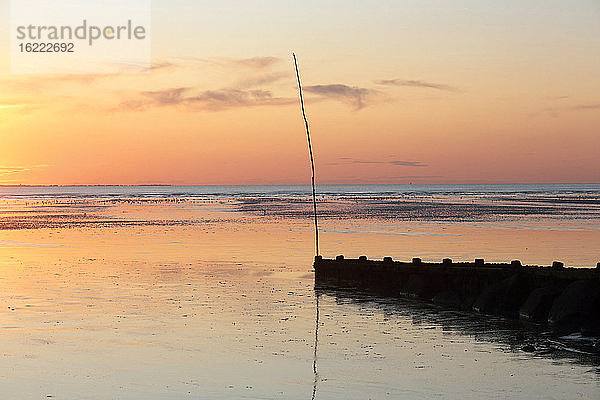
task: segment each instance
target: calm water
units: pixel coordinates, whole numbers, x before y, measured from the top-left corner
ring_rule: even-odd
[[[576,336],[546,341],[543,327],[523,327],[513,322],[445,311],[407,300],[393,300],[340,291],[315,292],[311,265],[314,244],[307,187],[160,187],[0,187],[0,399],[54,398],[59,399],[322,399],[428,399],[432,398],[465,399],[496,398],[597,399],[600,395],[600,359],[571,349],[585,340]],[[518,258],[527,263],[546,264],[557,258],[569,265],[593,267],[600,259],[600,185],[383,185],[379,186],[327,186],[319,188],[323,256],[335,255],[406,258],[419,256],[426,260],[483,258],[502,261]],[[523,352],[523,344],[534,344],[536,352]]]

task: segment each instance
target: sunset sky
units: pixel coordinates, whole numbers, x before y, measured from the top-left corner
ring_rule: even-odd
[[[144,74],[84,75],[22,75],[10,73],[8,0],[0,1],[0,184],[309,184],[310,172],[291,53],[298,54],[313,138],[318,183],[493,183],[600,182],[600,4],[599,0],[491,1],[464,0],[416,1],[227,1],[157,0],[152,3],[152,72]]]

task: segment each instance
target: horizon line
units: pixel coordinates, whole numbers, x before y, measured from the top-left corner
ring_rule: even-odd
[[[0,184],[0,188],[39,187],[138,187],[192,187],[203,186],[207,187],[216,186],[310,186],[310,183],[270,183],[258,184],[254,183],[250,184],[188,184],[142,183],[136,184]],[[321,183],[316,186],[358,186],[381,185],[563,185],[567,184],[582,185],[591,185],[600,184],[600,181],[596,182],[506,182],[502,183],[496,182],[462,182],[442,183],[438,182],[420,183],[409,182],[407,183],[389,182],[375,183],[371,182],[367,183]]]

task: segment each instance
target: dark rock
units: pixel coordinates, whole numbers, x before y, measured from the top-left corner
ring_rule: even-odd
[[[482,313],[504,315],[512,315],[516,314],[520,306],[524,303],[528,296],[529,292],[529,285],[527,280],[523,274],[514,274],[508,278],[491,285],[484,289],[473,305],[473,310]]]
[[[444,265],[450,265],[452,264],[452,260],[448,258],[445,259],[443,259],[442,262]]]
[[[463,301],[457,293],[450,291],[443,291],[434,296],[432,300],[433,303],[441,306],[454,308],[461,309],[463,308]]]
[[[468,296],[464,298],[463,298],[460,306],[460,310],[469,312],[473,311],[473,305],[477,298],[478,297],[472,296]]]
[[[531,292],[523,305],[519,308],[519,315],[521,319],[536,322],[546,322],[548,318],[548,315],[554,301],[563,292],[560,288],[549,286],[536,289]]]
[[[552,264],[552,268],[555,269],[560,269],[564,268],[564,263],[558,261],[554,261]]]
[[[521,341],[525,340],[525,333],[521,330],[519,330],[515,332],[515,339]]]
[[[529,344],[522,347],[521,350],[525,352],[535,352],[536,350],[536,349],[533,345]]]
[[[359,257],[359,260],[363,261],[367,261],[368,260],[367,256],[363,255]]]
[[[600,324],[600,283],[587,280],[581,280],[572,283],[566,287],[562,294],[554,301],[549,313],[549,322],[561,326],[570,328],[574,331],[584,327],[588,327],[592,329]]]
[[[600,337],[600,318],[597,317],[593,319],[592,320],[583,322],[581,328],[581,332],[582,336],[591,337]]]
[[[440,293],[443,287],[443,283],[439,276],[432,276],[422,273],[415,273],[410,275],[404,288],[405,292],[409,294],[423,299],[430,300],[434,298],[439,293]]]
[[[521,261],[519,260],[514,260],[512,261],[511,261],[510,265],[514,267],[522,267]]]
[[[344,256],[343,255],[339,255],[337,256],[336,257],[336,261],[342,261],[344,260]]]
[[[392,257],[384,257],[383,261],[387,263],[389,263],[393,262],[393,261]]]
[[[422,263],[422,262],[421,258],[413,258],[412,261],[412,263],[418,265]],[[599,264],[600,266],[600,263]]]
[[[484,259],[475,259],[475,265],[480,266],[485,264],[485,263]]]

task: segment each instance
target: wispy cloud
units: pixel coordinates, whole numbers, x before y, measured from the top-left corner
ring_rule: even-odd
[[[394,176],[390,178],[395,179],[408,179],[431,178],[442,178],[445,176],[441,175],[406,175],[404,176]]]
[[[352,105],[357,110],[363,109],[372,98],[381,94],[379,91],[372,89],[358,87],[354,87],[343,84],[328,84],[324,85],[317,85],[307,86],[303,89],[307,92],[317,94],[324,97],[334,99]]]
[[[258,57],[242,58],[212,57],[212,58],[184,57],[178,57],[173,59],[178,61],[176,65],[187,65],[191,64],[200,65],[209,65],[216,66],[220,68],[226,67],[227,68],[258,70],[263,70],[271,68],[281,62],[280,58],[269,56],[256,56]]]
[[[376,81],[377,84],[389,86],[413,87],[422,88],[427,88],[440,90],[454,92],[460,92],[460,89],[455,87],[443,84],[435,83],[419,80],[411,80],[393,79],[388,80],[382,80]]]
[[[42,164],[38,164],[40,165],[26,166],[0,166],[0,176],[3,176],[19,174],[23,173],[30,172],[35,169],[47,167],[50,165]]]
[[[172,88],[163,90],[155,91],[147,91],[141,92],[141,95],[148,98],[157,105],[162,106],[172,105],[176,105],[181,103],[185,101],[184,93],[190,89],[185,87],[181,87],[179,88]]]
[[[12,77],[2,82],[15,88],[28,89],[35,91],[42,91],[48,86],[58,86],[64,84],[73,84],[88,85],[97,81],[114,80],[124,77],[133,76],[142,76],[152,77],[152,74],[139,74],[140,70],[145,72],[145,66],[137,64],[114,63],[109,65],[116,70],[112,73],[90,73],[72,74],[68,73],[62,74],[34,75],[23,75],[19,77]],[[175,69],[179,66],[171,61],[163,60],[156,60],[151,62],[149,72],[153,73],[159,71],[170,69]]]
[[[238,88],[248,88],[266,85],[272,84],[284,80],[292,80],[293,76],[288,72],[280,71],[282,72],[276,72],[264,74],[253,77],[241,79],[235,86]]]
[[[566,108],[566,110],[573,111],[581,111],[596,110],[600,109],[600,103],[590,103],[588,104],[581,104]]]
[[[26,172],[31,170],[30,168],[18,167],[6,167],[0,166],[0,175],[10,175],[18,173]]]
[[[151,70],[153,71],[165,69],[170,69],[175,68],[178,66],[176,64],[169,61],[153,61],[151,65]]]
[[[5,86],[9,86],[16,90],[40,93],[46,91],[50,85],[52,89],[66,85],[64,84],[88,85],[96,81],[112,78],[117,78],[122,76],[122,74],[55,74],[51,75],[35,75],[18,77],[7,79],[2,82]]]
[[[153,107],[177,106],[182,107],[215,111],[241,107],[264,106],[277,106],[291,104],[297,101],[295,98],[289,98],[275,97],[270,91],[258,89],[254,90],[246,90],[226,88],[215,90],[207,90],[194,93],[194,89],[190,87],[180,87],[154,91],[145,91],[140,93],[140,99],[126,101],[121,104],[121,109],[136,110],[142,110]]]
[[[405,175],[397,176],[382,175],[378,176],[361,177],[359,182],[363,184],[367,184],[396,183],[412,183],[412,181],[421,182],[422,180],[427,181],[434,179],[440,179],[445,177],[442,175]],[[352,184],[356,184],[358,179],[354,176],[343,176],[341,177],[336,177],[332,183],[335,184],[345,183]]]
[[[0,104],[0,110],[7,110],[11,109],[22,108],[26,106],[23,104]]]
[[[34,111],[40,106],[31,99],[23,98],[20,99],[0,99],[0,113],[4,112],[11,113],[11,115],[17,115],[21,116],[26,115]],[[1,119],[0,123],[3,122]]]
[[[341,157],[339,162],[331,163],[332,165],[353,164],[384,164],[397,166],[418,167],[427,167],[428,164],[418,161],[393,160],[386,161],[376,160],[372,160],[356,159],[349,157]]]
[[[119,72],[115,73],[73,74],[57,74],[42,76],[25,76],[20,79],[16,79],[12,78],[3,82],[14,87],[29,88],[36,90],[40,90],[43,86],[63,83],[88,84],[100,80],[117,79],[126,76],[132,76],[152,78],[154,73],[166,71],[174,72],[183,68],[194,67],[201,65],[216,66],[220,68],[231,68],[242,71],[246,71],[250,70],[256,73],[270,68],[278,63],[280,59],[273,57],[267,56],[263,57],[241,58],[204,58],[182,57],[165,60],[153,60],[150,66],[150,70],[151,74],[135,74],[140,71],[141,65],[114,64]]]
[[[582,103],[578,104],[569,106],[553,107],[546,108],[540,111],[534,112],[529,115],[533,116],[537,116],[541,114],[548,113],[553,117],[559,117],[561,113],[566,112],[587,112],[591,111],[600,110],[600,103]]]
[[[257,69],[261,69],[268,68],[281,61],[279,58],[269,56],[265,57],[257,57],[237,59],[228,60],[232,63],[241,66],[249,68]]]
[[[193,104],[212,110],[218,110],[235,107],[285,105],[296,102],[296,99],[276,97],[268,90],[250,90],[228,89],[221,89],[219,90],[211,90],[202,92],[195,96],[188,98],[187,101]]]
[[[387,162],[388,164],[400,166],[405,166],[420,167],[424,167],[428,166],[428,165],[422,162],[416,161],[410,161],[394,160],[396,161],[391,161]]]
[[[13,92],[28,96],[15,103],[14,99],[0,99],[0,112],[25,105],[21,111],[32,109],[32,104],[36,103],[36,108],[56,107],[70,111],[99,110],[121,111],[126,110],[143,110],[154,107],[165,107],[169,106],[194,109],[220,110],[238,107],[267,106],[291,104],[295,102],[295,98],[282,97],[272,90],[270,86],[286,80],[291,81],[294,77],[290,71],[282,71],[281,59],[269,55],[243,58],[228,58],[222,57],[204,58],[184,57],[153,60],[149,74],[128,74],[132,66],[123,65],[119,66],[123,72],[115,74],[70,74],[39,76],[25,76],[0,82],[0,86],[6,85]],[[97,97],[97,101],[79,101],[73,94],[73,88],[80,86],[87,88],[93,84],[93,90],[102,90],[102,96]],[[225,80],[220,88],[210,90],[201,87],[204,74]],[[166,84],[173,81],[179,82],[178,87],[164,89]],[[56,101],[61,96],[61,102]],[[210,82],[216,81],[212,77]]]

